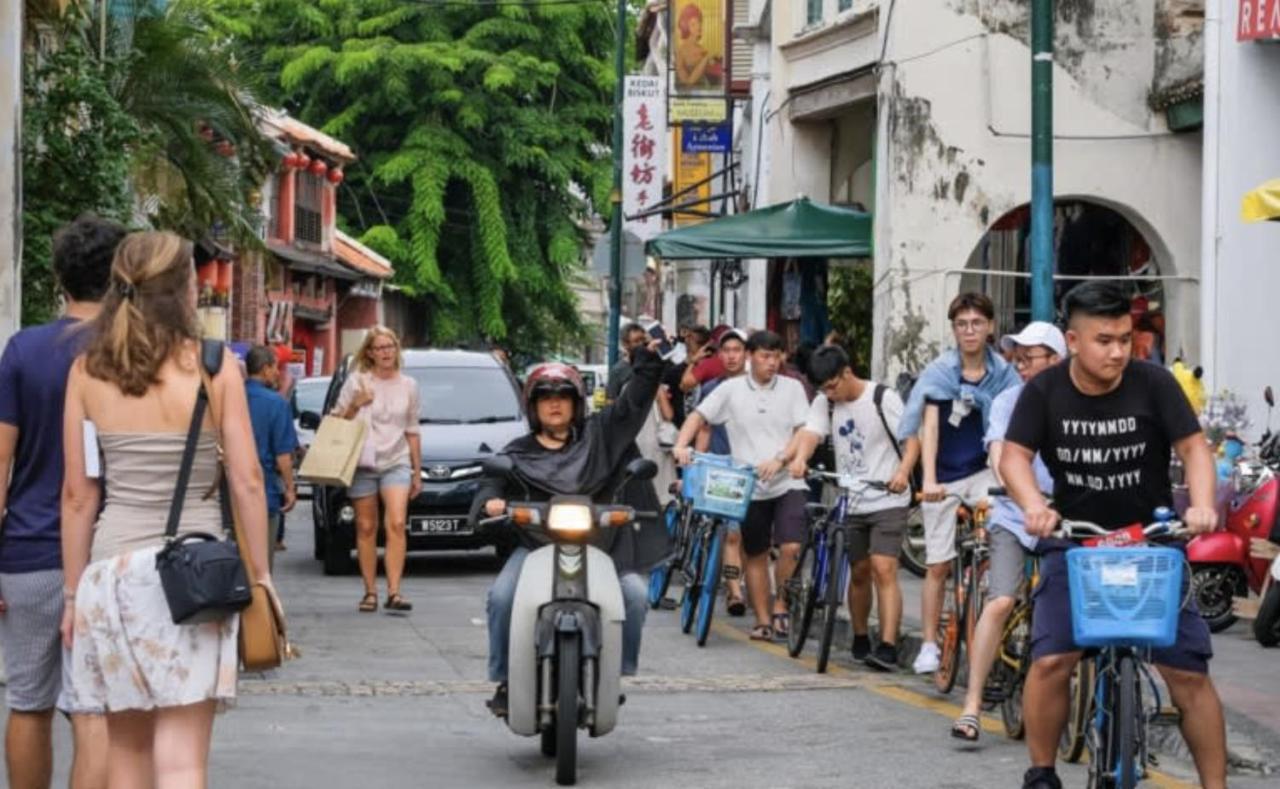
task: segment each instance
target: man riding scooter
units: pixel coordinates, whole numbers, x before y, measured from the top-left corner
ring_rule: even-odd
[[[640,456],[634,441],[651,412],[665,364],[652,348],[642,346],[632,350],[633,376],[617,401],[586,419],[585,387],[579,373],[572,366],[556,363],[543,364],[531,372],[523,389],[531,431],[502,450],[515,466],[510,479],[489,481],[476,495],[471,521],[503,516],[510,500],[547,501],[556,495],[582,495],[604,504],[615,500],[642,512],[656,513],[660,508],[652,482],[627,478],[626,467]],[[647,610],[648,572],[670,552],[669,536],[656,518],[642,518],[634,528],[603,530],[590,543],[611,556],[620,579],[626,612],[622,648],[622,675],[633,675],[637,669],[642,628]],[[519,543],[488,592],[489,679],[500,684],[488,706],[499,717],[507,715],[508,648],[513,605],[521,569],[530,551],[544,544],[535,533],[518,528],[514,536]]]

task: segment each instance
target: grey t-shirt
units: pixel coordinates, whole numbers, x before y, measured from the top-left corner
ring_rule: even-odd
[[[725,425],[735,460],[755,466],[773,459],[786,448],[797,430],[805,424],[809,408],[808,400],[802,386],[795,380],[778,376],[766,384],[759,384],[748,374],[725,381],[698,405],[697,410],[710,425]],[[774,499],[792,490],[808,490],[804,480],[794,480],[784,469],[768,483],[758,482],[752,499],[759,501]]]

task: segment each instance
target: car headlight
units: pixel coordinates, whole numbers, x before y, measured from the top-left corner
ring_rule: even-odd
[[[569,533],[582,533],[589,532],[593,526],[592,512],[589,506],[578,504],[556,504],[551,506],[548,517],[548,530]]]

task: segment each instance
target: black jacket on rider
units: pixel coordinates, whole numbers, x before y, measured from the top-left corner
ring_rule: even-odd
[[[512,441],[503,451],[515,464],[514,478],[506,481],[491,480],[482,485],[473,502],[471,517],[474,524],[481,516],[482,507],[491,499],[544,502],[556,495],[586,495],[599,504],[610,503],[630,461],[642,457],[634,441],[650,415],[665,366],[660,357],[643,347],[633,350],[633,376],[617,400],[573,428],[569,441],[561,449],[547,449],[532,433]],[[637,528],[600,529],[591,543],[610,554],[619,573],[646,572],[670,555],[670,538],[658,519],[640,519]],[[629,481],[616,500],[641,512],[657,512],[660,506],[652,481]],[[539,530],[516,529],[517,541],[526,548],[534,549],[548,542]]]

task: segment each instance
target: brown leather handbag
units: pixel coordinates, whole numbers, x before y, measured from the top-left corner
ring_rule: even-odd
[[[226,479],[221,438],[221,414],[220,403],[211,380],[220,370],[224,354],[224,346],[221,342],[204,340],[201,349],[202,372],[210,398],[211,414],[218,446],[220,496],[224,522],[233,523],[234,536],[247,572],[252,598],[248,606],[241,611],[238,650],[242,669],[246,671],[263,671],[279,667],[287,659],[297,654],[288,641],[285,615],[279,599],[273,589],[257,581],[258,576],[248,548],[249,542],[243,525],[235,514]]]

